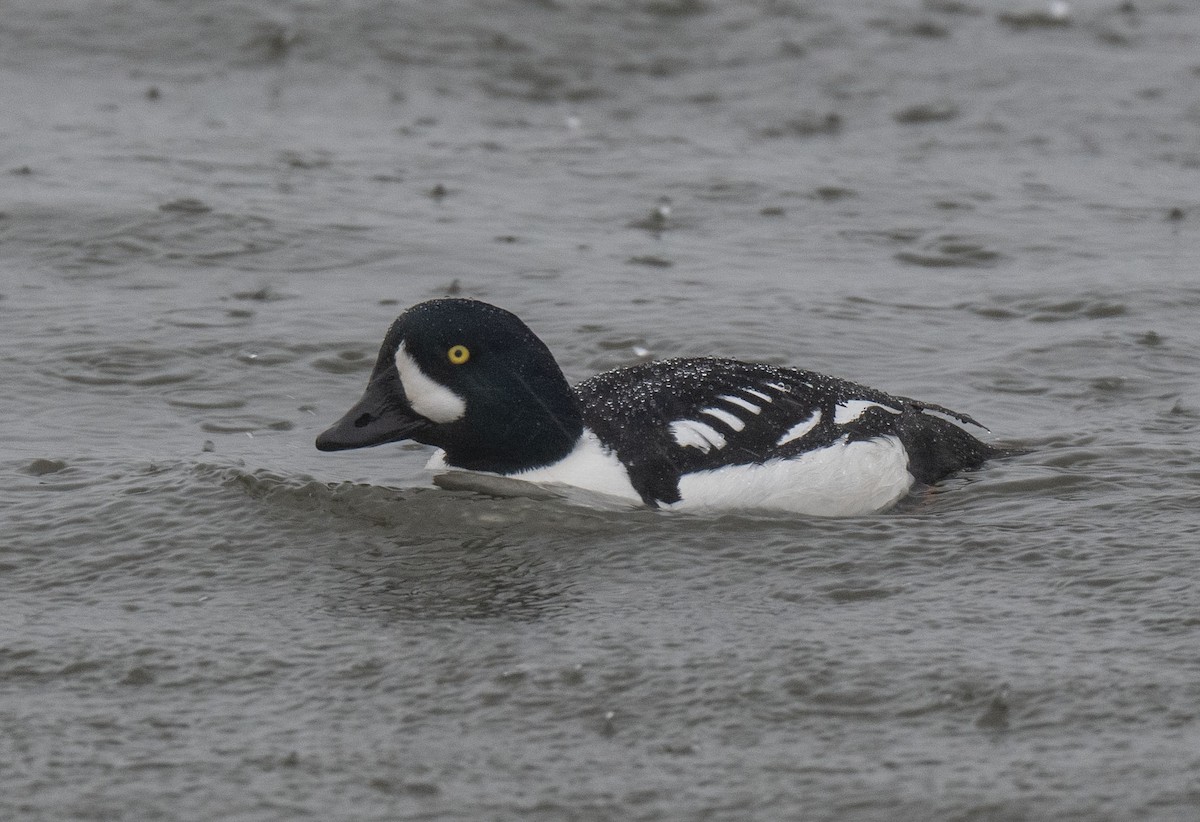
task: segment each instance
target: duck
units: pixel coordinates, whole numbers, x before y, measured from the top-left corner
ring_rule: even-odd
[[[813,516],[857,516],[885,511],[918,487],[931,486],[956,473],[978,468],[1004,451],[975,437],[965,426],[987,430],[970,415],[802,369],[716,357],[670,358],[616,368],[570,385],[547,345],[516,314],[480,300],[451,297],[420,302],[403,312],[387,330],[363,396],[314,442],[319,451],[336,452],[410,440],[436,448],[427,467],[434,470],[497,476],[549,487],[578,489],[635,506],[662,509],[726,511],[773,510]]]

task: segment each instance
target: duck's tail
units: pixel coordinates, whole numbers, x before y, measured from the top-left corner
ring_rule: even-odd
[[[1025,453],[1021,450],[997,447],[981,441],[953,422],[923,413],[907,414],[900,427],[899,436],[909,456],[908,470],[920,483],[933,484],[956,472],[977,468],[991,459]],[[954,418],[975,423],[964,415],[953,414]],[[931,410],[944,411],[940,407]]]

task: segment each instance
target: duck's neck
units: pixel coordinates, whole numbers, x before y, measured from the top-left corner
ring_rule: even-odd
[[[443,428],[434,444],[444,449],[446,462],[450,467],[508,475],[550,465],[566,457],[576,447],[583,432],[582,416],[578,400],[560,373],[555,381],[540,380],[538,385],[531,385],[518,378],[512,380],[505,390],[474,398],[463,420]]]

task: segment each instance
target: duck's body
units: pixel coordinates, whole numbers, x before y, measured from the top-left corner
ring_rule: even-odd
[[[889,508],[918,482],[931,484],[959,470],[977,467],[999,452],[938,414],[975,425],[971,418],[942,408],[803,370],[712,358],[662,360],[603,373],[570,388],[546,346],[514,314],[473,300],[449,299],[421,303],[403,314],[388,331],[364,398],[316,441],[320,450],[343,450],[408,439],[440,447],[430,466],[491,473],[535,482],[569,485],[655,507],[723,509],[777,509],[824,516],[864,514]]]

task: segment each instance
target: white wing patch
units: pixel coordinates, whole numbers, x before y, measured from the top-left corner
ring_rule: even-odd
[[[844,437],[826,447],[806,452],[794,458],[773,459],[761,464],[734,465],[686,474],[680,478],[679,488],[682,499],[669,507],[684,509],[741,509],[772,508],[816,516],[854,516],[881,511],[892,505],[911,488],[914,479],[907,469],[907,453],[897,437],[889,436],[851,442]]]
[[[817,408],[810,417],[794,425],[785,432],[776,442],[776,448],[787,443],[802,437],[816,427],[822,418],[821,411]]]
[[[707,453],[714,448],[719,449],[726,445],[726,441],[723,435],[712,427],[702,422],[684,419],[674,421],[669,424],[669,430],[676,443],[681,447],[693,447]]]
[[[763,392],[749,388],[742,388],[742,392],[760,399],[768,403],[773,402],[773,398],[769,395]]]
[[[852,400],[837,404],[835,409],[834,422],[838,425],[844,425],[857,419],[863,415],[868,408],[877,407],[894,414],[902,413],[897,410],[873,401],[857,400]]]
[[[401,382],[412,409],[422,416],[436,423],[445,424],[462,418],[466,410],[466,402],[460,395],[426,375],[407,351],[403,341],[397,349],[394,359]]]
[[[717,399],[736,405],[753,414],[758,415],[762,410],[760,406],[740,397],[732,395],[720,395]]]
[[[719,408],[705,408],[698,413],[710,416],[723,422],[735,431],[739,431],[743,430],[745,426],[745,422],[734,414]]]

